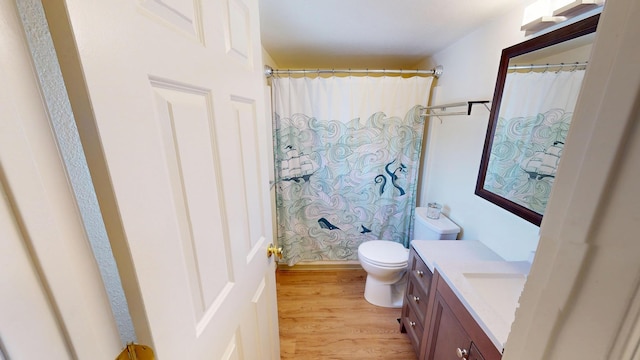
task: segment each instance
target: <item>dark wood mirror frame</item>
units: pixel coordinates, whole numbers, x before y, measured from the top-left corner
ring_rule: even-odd
[[[502,97],[510,59],[518,56],[554,45],[595,32],[599,18],[599,14],[585,19],[531,39],[505,49],[502,51],[488,126],[475,190],[475,194],[540,227],[543,215],[496,194],[484,189],[484,184],[494,137],[499,114]]]

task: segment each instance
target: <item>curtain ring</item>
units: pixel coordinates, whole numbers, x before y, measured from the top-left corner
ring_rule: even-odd
[[[565,65],[566,64],[561,62],[560,65],[560,66],[556,72],[556,74],[560,73],[562,70],[562,69]]]
[[[534,68],[534,64],[530,64],[530,67],[529,72],[533,72]]]
[[[546,73],[549,69],[549,64],[547,63],[545,68],[544,69],[543,73]]]
[[[574,66],[571,71],[572,72],[576,71],[578,67],[579,63],[577,61],[574,65]]]

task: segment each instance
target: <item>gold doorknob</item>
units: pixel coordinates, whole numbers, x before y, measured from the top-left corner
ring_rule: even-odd
[[[275,254],[278,258],[278,259],[282,259],[283,255],[282,247],[278,247],[276,248],[272,243],[268,245],[267,252],[267,256],[270,257]]]

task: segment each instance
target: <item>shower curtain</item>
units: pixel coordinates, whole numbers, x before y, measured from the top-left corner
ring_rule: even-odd
[[[292,265],[301,261],[356,260],[358,247],[363,241],[381,239],[396,241],[407,247],[411,237],[417,179],[425,120],[420,115],[428,99],[432,77],[351,77],[277,78],[273,80],[274,102],[274,151],[276,178],[276,210],[278,243],[284,250],[283,262]]]
[[[495,132],[484,187],[488,190],[543,215],[549,197],[566,138],[581,85],[585,70],[573,70],[575,71],[510,73],[506,77],[498,122]]]

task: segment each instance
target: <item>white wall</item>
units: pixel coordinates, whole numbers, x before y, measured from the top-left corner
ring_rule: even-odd
[[[470,116],[454,116],[431,119],[428,126],[425,162],[423,169],[419,203],[422,207],[433,201],[443,203],[443,212],[462,228],[461,239],[478,239],[509,261],[527,259],[536,248],[538,241],[538,227],[529,223],[475,195],[474,192],[485,135],[488,123],[489,113],[482,105],[475,105]],[[502,49],[526,40],[524,32],[520,31],[523,10],[523,6],[517,6],[508,13],[502,15],[436,54],[422,67],[436,64],[444,66],[444,73],[433,92],[432,105],[471,100],[492,100],[500,57]]]
[[[279,68],[278,67],[276,63],[271,56],[266,50],[267,49],[262,48],[262,58],[264,65],[270,66],[275,69]]]

